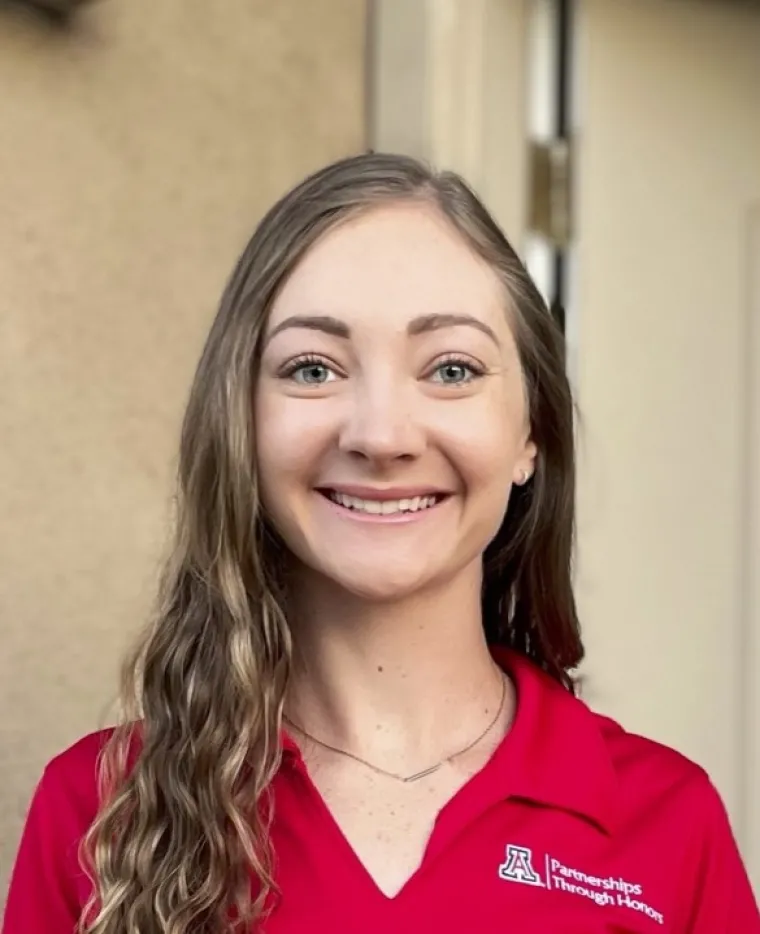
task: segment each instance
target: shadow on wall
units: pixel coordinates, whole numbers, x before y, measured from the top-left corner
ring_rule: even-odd
[[[42,19],[48,25],[71,28],[74,22],[75,17],[79,9],[93,0],[0,0],[0,13],[7,12],[24,15],[32,15]]]

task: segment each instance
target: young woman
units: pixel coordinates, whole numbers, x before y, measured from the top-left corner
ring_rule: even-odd
[[[758,934],[760,918],[720,800],[703,771],[671,750],[625,732],[575,699],[573,674],[583,655],[570,577],[574,492],[573,413],[560,336],[527,273],[486,210],[457,176],[431,172],[408,158],[367,154],[322,169],[283,198],[262,221],[230,280],[197,371],[182,433],[177,531],[156,619],[126,669],[124,726],[85,738],[48,764],[32,804],[11,885],[3,934],[175,934],[379,932],[670,932],[674,934]]]

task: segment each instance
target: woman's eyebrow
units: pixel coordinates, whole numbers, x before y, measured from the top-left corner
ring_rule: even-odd
[[[287,329],[296,328],[321,331],[330,335],[345,339],[350,339],[350,328],[346,323],[332,316],[322,315],[295,315],[285,319],[275,326],[266,337],[266,342],[271,341],[274,336]]]
[[[436,313],[418,317],[410,322],[407,329],[409,334],[413,336],[427,332],[445,328],[460,326],[468,326],[476,328],[487,335],[497,346],[501,346],[498,336],[489,325],[472,315],[459,313]]]
[[[474,327],[484,333],[499,347],[500,342],[495,332],[488,324],[469,314],[453,313],[434,313],[417,317],[408,323],[407,330],[410,337],[441,329],[460,326]],[[332,315],[296,315],[286,318],[275,326],[266,337],[266,344],[284,330],[298,328],[319,331],[343,339],[350,339],[351,331],[347,323],[333,316]]]

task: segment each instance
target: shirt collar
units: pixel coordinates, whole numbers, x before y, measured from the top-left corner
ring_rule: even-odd
[[[617,778],[601,727],[601,720],[583,702],[526,658],[510,650],[495,647],[492,651],[496,661],[512,678],[517,694],[515,719],[507,736],[494,757],[493,765],[504,784],[506,796],[521,798],[574,813],[591,821],[608,833],[614,832],[618,810]]]

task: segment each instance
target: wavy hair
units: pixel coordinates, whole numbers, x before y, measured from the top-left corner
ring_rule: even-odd
[[[563,339],[540,295],[512,247],[477,197],[457,174],[435,172],[410,157],[368,153],[343,160],[315,173],[283,197],[263,218],[232,273],[198,365],[182,428],[173,550],[164,570],[156,614],[123,667],[121,722],[106,745],[99,764],[100,810],[81,846],[80,857],[94,889],[79,926],[80,934],[223,934],[257,925],[276,893],[269,836],[272,814],[268,791],[279,766],[283,701],[289,674],[291,646],[281,583],[282,550],[262,515],[254,457],[256,427],[251,413],[262,334],[269,310],[285,280],[312,245],[336,225],[378,205],[413,200],[433,205],[500,277],[524,372],[532,435],[539,451],[534,476],[525,486],[515,488],[500,529],[484,555],[483,622],[489,640],[522,652],[569,690],[575,686],[571,674],[583,656],[571,581],[574,499],[573,405],[564,366]]]

